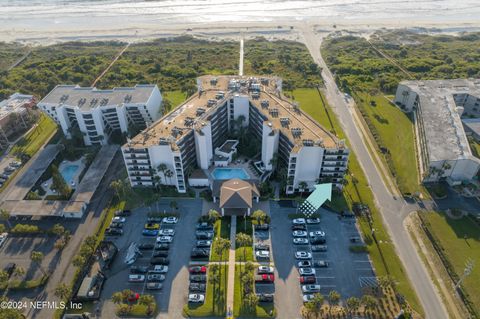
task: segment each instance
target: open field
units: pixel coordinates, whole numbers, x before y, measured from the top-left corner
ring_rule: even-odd
[[[330,205],[338,210],[352,208],[353,203],[357,202],[361,202],[368,205],[372,213],[373,223],[372,227],[375,228],[375,233],[377,240],[381,244],[377,245],[371,236],[371,230],[367,220],[364,218],[359,218],[360,227],[368,246],[368,250],[376,271],[377,276],[384,276],[388,274],[394,277],[397,282],[397,289],[399,293],[403,294],[413,308],[420,313],[422,312],[421,306],[415,293],[411,286],[404,269],[401,265],[401,263],[389,236],[383,224],[380,214],[376,208],[373,196],[365,176],[354,153],[351,153],[349,161],[349,175],[345,176],[348,182],[344,189],[343,194],[334,194],[334,202]],[[324,108],[318,92],[316,98],[312,92],[310,103],[305,103],[300,105],[303,110],[308,113],[317,121],[322,125],[329,129],[333,129],[340,138],[345,138],[344,134],[334,114],[328,105]]]
[[[22,153],[31,156],[33,156],[47,140],[57,129],[57,126],[55,122],[42,113],[36,127],[33,129],[21,139],[18,141],[11,151],[12,154],[18,154]]]
[[[3,71],[8,70],[12,65],[18,61],[28,52],[29,48],[21,45],[17,43],[10,43],[0,42],[0,72]],[[2,94],[0,90],[0,101]]]
[[[467,217],[456,219],[449,218],[445,213],[436,212],[424,213],[422,218],[427,221],[426,225],[431,233],[433,234],[442,248],[443,252],[452,266],[457,276],[461,275],[469,258],[477,265],[480,263],[480,241],[478,235],[480,232],[480,227],[471,219]],[[478,285],[480,281],[480,268],[474,267],[471,275],[467,276],[462,285],[469,297],[476,312],[480,314],[480,289]]]

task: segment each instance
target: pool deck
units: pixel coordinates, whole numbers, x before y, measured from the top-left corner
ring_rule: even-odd
[[[242,158],[241,163],[236,163],[235,161],[229,164],[228,166],[224,167],[219,167],[211,166],[206,173],[210,180],[215,180],[214,176],[213,175],[213,171],[216,169],[236,169],[240,168],[244,170],[248,175],[249,176],[248,180],[259,180],[259,177],[252,171],[247,163],[246,163]]]
[[[83,156],[79,159],[74,161],[69,161],[65,160],[59,165],[58,169],[61,173],[66,166],[74,165],[78,165],[78,168],[73,178],[73,180],[75,184],[73,185],[67,181],[66,181],[69,186],[70,187],[75,189],[78,184],[79,184],[79,179],[78,181],[79,176],[84,169],[85,165],[83,161],[84,157]],[[42,184],[42,186],[46,192],[45,196],[50,195],[56,195],[56,192],[53,192],[50,188],[51,185],[53,181],[51,177],[49,180]]]

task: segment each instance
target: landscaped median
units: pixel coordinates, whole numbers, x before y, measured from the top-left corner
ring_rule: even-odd
[[[212,244],[211,249],[210,261],[215,262],[228,261],[228,252],[221,255],[219,253],[219,249],[217,248],[219,241],[217,241],[217,238],[230,239],[230,226],[231,218],[228,216],[219,219],[215,221],[214,226],[214,233],[215,233]]]

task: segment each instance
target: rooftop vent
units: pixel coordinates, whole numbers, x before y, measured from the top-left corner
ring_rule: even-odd
[[[189,117],[187,117],[184,122],[184,124],[186,127],[190,127],[194,125],[195,122],[193,118]]]
[[[126,95],[124,98],[124,103],[128,103],[131,102],[132,98],[132,95]]]
[[[162,138],[159,139],[159,145],[167,145],[169,144],[167,139],[162,137]]]
[[[284,117],[280,118],[280,120],[282,127],[288,127],[290,123],[290,119],[287,117]]]
[[[314,145],[314,144],[313,140],[308,139],[304,139],[303,141],[303,145],[305,146],[309,146],[310,147]]]
[[[261,78],[261,82],[263,86],[264,85],[268,86],[269,84],[269,79],[267,78]]]
[[[68,100],[69,96],[68,94],[65,94],[60,97],[60,102],[63,103]]]
[[[181,129],[175,126],[171,131],[172,136],[176,138],[178,135],[182,135],[182,133],[183,133]]]
[[[196,113],[197,116],[199,116],[203,115],[206,111],[204,108],[197,108]]]
[[[216,86],[218,81],[217,78],[212,78],[211,80],[210,78],[210,83],[212,86]]]
[[[257,99],[261,96],[260,95],[259,92],[255,92],[257,91],[253,92],[252,93],[252,98]]]
[[[212,99],[209,99],[207,102],[207,107],[211,107],[215,105],[216,104],[216,100]]]
[[[96,105],[98,101],[98,99],[97,98],[93,98],[90,102],[90,106],[92,107]]]
[[[107,98],[102,98],[102,100],[100,102],[100,106],[104,106],[108,104],[109,99]]]
[[[83,106],[86,102],[86,98],[81,98],[78,103],[79,108],[80,107]]]
[[[269,110],[270,115],[273,117],[278,117],[279,112],[278,109],[279,108],[273,108]]]
[[[262,100],[261,103],[261,107],[264,108],[268,108],[269,106],[269,101],[265,99],[266,100]]]
[[[302,133],[302,129],[297,127],[291,129],[291,132],[294,138],[297,138],[301,137]]]
[[[221,92],[217,92],[216,96],[215,96],[217,100],[219,100],[223,98],[224,98],[225,94],[224,92],[220,91]]]

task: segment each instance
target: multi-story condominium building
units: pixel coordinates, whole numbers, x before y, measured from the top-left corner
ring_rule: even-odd
[[[130,128],[142,129],[148,126],[161,116],[162,97],[157,85],[139,85],[129,88],[116,88],[109,90],[102,90],[90,87],[82,87],[70,85],[58,85],[38,103],[38,107],[60,125],[66,137],[71,138],[73,129],[78,128],[83,135],[85,145],[107,144],[110,136],[115,130],[126,134]]]
[[[332,182],[336,187],[341,187],[347,165],[349,153],[344,142],[338,139],[306,114],[295,104],[286,99],[282,94],[282,82],[279,77],[257,78],[241,76],[204,76],[197,79],[198,92],[168,114],[125,144],[122,148],[124,158],[132,186],[145,186],[150,187],[158,183],[175,186],[179,192],[185,192],[189,174],[195,169],[202,169],[211,180],[216,178],[209,170],[216,163],[220,166],[225,166],[223,161],[229,151],[236,151],[234,141],[227,141],[229,134],[235,126],[242,125],[261,144],[261,151],[255,164],[261,174],[259,180],[269,175],[273,169],[281,169],[287,182],[286,193],[290,194],[301,188],[312,189],[317,182]]]
[[[401,82],[397,89],[395,100],[396,105],[406,112],[414,112],[418,154],[420,154],[420,172],[425,182],[434,182],[444,179],[451,184],[458,184],[463,181],[468,181],[477,175],[480,167],[480,160],[472,154],[461,118],[480,118],[480,80],[457,79],[452,80],[408,81]]]
[[[36,102],[35,98],[31,95],[27,95],[18,93],[15,93],[8,98],[0,102],[0,148],[7,148],[10,142],[9,137],[20,130],[28,128],[32,122],[28,116]]]

